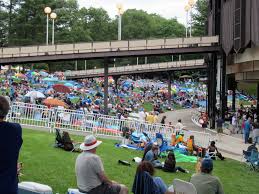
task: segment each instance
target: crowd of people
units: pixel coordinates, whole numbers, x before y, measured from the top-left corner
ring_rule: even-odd
[[[30,71],[25,74],[17,73],[8,74],[4,77],[0,77],[0,94],[7,97],[11,103],[11,101],[41,104],[49,106],[57,106],[61,104],[50,104],[44,99],[57,99],[63,102],[61,105],[69,109],[74,110],[80,109],[88,113],[104,113],[104,79],[102,78],[84,79],[76,81],[70,81],[65,79],[64,74],[57,72],[53,74],[49,74],[44,71]],[[138,113],[145,109],[145,104],[152,103],[152,112],[149,108],[149,116],[138,116],[143,120],[148,120],[149,124],[158,121],[151,116],[156,116],[160,113],[174,108],[174,106],[180,106],[186,108],[204,106],[206,90],[206,86],[201,83],[188,80],[187,82],[175,80],[172,84],[172,90],[170,91],[172,94],[171,104],[168,98],[169,94],[168,93],[166,80],[162,81],[158,79],[154,80],[148,79],[135,79],[132,77],[122,76],[115,84],[115,80],[109,76],[108,103],[109,114],[117,115],[119,117],[128,117],[130,113]]]

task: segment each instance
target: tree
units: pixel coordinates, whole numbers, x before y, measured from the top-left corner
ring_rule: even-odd
[[[198,0],[195,6],[195,13],[194,11],[191,17],[193,18],[192,22],[193,28],[193,35],[196,36],[202,36],[207,35],[206,28],[207,19],[208,9],[208,5],[207,0]]]

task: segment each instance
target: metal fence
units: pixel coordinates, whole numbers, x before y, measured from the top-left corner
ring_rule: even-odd
[[[47,129],[52,133],[56,127],[63,130],[85,132],[91,133],[97,136],[112,137],[122,137],[123,129],[126,127],[139,133],[146,132],[150,138],[155,138],[156,133],[162,133],[165,139],[170,139],[171,134],[175,132],[171,126],[158,124],[149,124],[145,122],[141,122],[137,120],[123,119],[118,119],[117,117],[97,114],[89,114],[85,113],[81,110],[73,110],[58,108],[49,108],[43,105],[39,105],[24,103],[16,102],[12,104],[11,109],[7,117],[8,121],[15,122],[19,123],[25,126],[34,127],[39,127]],[[191,135],[195,135],[195,142],[202,146],[207,146],[211,139],[211,135],[207,133],[192,131],[184,131],[185,137],[189,137]]]

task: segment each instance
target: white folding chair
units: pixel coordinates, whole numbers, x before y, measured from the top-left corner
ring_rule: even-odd
[[[197,193],[196,189],[192,183],[188,182],[178,179],[174,179],[173,182],[174,190],[175,194],[197,194]]]

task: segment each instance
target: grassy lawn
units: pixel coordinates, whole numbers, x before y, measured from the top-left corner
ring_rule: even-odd
[[[53,147],[54,141],[54,134],[24,129],[23,132],[23,137],[24,141],[20,156],[20,161],[24,163],[24,168],[22,172],[25,175],[21,177],[21,181],[33,181],[46,184],[52,187],[55,193],[64,194],[70,186],[76,188],[76,181],[74,169],[75,160],[78,154],[64,151]],[[221,180],[226,194],[259,194],[259,189],[258,184],[259,176],[259,172],[251,172],[245,165],[235,161],[228,159],[225,161],[216,161],[214,164],[214,174],[218,176]],[[97,152],[101,157],[104,163],[104,167],[107,174],[110,178],[126,185],[131,189],[134,178],[136,166],[133,162],[130,167],[126,166],[122,166],[117,163],[118,159],[130,161],[137,156],[141,157],[142,152],[124,149],[119,149],[114,147],[115,140],[103,140],[103,144],[98,148]],[[174,178],[179,178],[185,180],[189,180],[195,168],[195,164],[187,163],[179,163],[178,165],[188,169],[191,174],[175,173],[167,173],[157,170],[156,175],[162,177],[167,184],[171,184]],[[83,136],[72,136],[75,141],[83,141]]]

